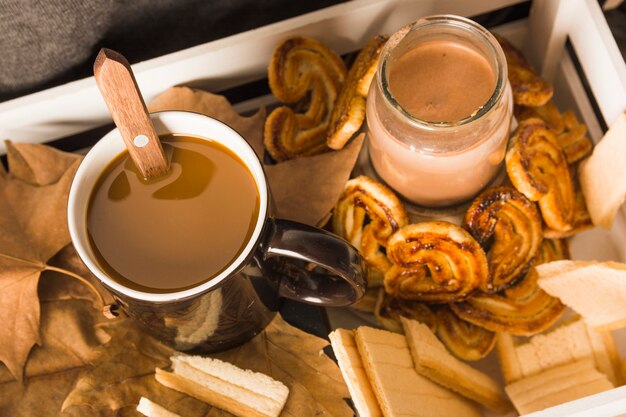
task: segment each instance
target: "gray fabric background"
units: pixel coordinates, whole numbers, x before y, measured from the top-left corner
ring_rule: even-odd
[[[92,64],[99,49],[104,46],[117,50],[134,63],[305,13],[347,0],[0,0],[0,102],[40,90],[92,75]],[[624,55],[626,47],[626,2],[618,8],[607,13],[607,18]]]
[[[100,48],[104,46],[120,51],[132,63],[138,62],[240,32],[339,3],[346,0],[56,0],[0,0],[0,102],[12,98],[92,75],[92,63]]]

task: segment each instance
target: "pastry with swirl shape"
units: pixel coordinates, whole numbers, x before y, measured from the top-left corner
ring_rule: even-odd
[[[549,228],[544,228],[543,234],[545,238],[554,239],[560,239],[570,237],[577,233],[591,228],[594,226],[587,208],[586,203],[576,171],[572,170],[571,173],[574,184],[574,191],[575,195],[574,210],[572,225],[572,229],[565,231],[554,230]]]
[[[371,82],[375,75],[380,53],[386,42],[386,38],[382,36],[375,36],[360,51],[349,71],[345,84],[341,90],[335,106],[331,115],[327,140],[328,147],[332,149],[341,149],[361,126],[365,117],[366,100]]]
[[[405,226],[390,237],[387,243],[387,256],[393,265],[385,274],[384,285],[387,292],[394,297],[433,303],[446,303],[464,299],[479,287],[485,285],[489,273],[486,255],[479,243],[464,229],[451,223],[442,221],[432,221]]]
[[[488,189],[475,198],[465,215],[464,222],[465,227],[487,252],[489,267],[489,277],[480,290],[486,293],[495,293],[507,288],[525,276],[536,255],[543,237],[541,217],[534,203],[512,187],[498,187]]]
[[[490,294],[478,293],[462,302],[449,304],[455,314],[464,320],[494,332],[505,332],[522,336],[529,336],[540,332],[548,328],[555,323],[565,310],[565,306],[556,298],[549,295],[540,288],[537,283],[538,275],[533,267],[526,277],[516,285],[498,294]],[[570,258],[566,241],[544,239],[540,247],[536,264],[546,263],[554,260]]]
[[[378,299],[375,309],[374,314],[378,322],[384,326],[387,330],[402,333],[403,330],[400,317],[403,317],[416,320],[428,326],[431,331],[435,332],[438,326],[438,319],[437,314],[433,311],[429,305],[418,301],[405,300],[390,296],[383,288],[380,288]]]
[[[408,216],[402,203],[390,189],[382,184],[366,176],[359,176],[348,181],[333,211],[333,231],[359,249],[369,267],[368,276],[368,287],[381,286],[384,275],[391,265],[382,249],[386,247],[388,238],[395,232],[408,223]]]
[[[264,144],[269,154],[278,162],[300,156],[317,154],[327,150],[326,141],[327,131],[331,113],[338,95],[347,75],[346,66],[337,54],[321,43],[311,38],[293,37],[285,40],[277,46],[272,56],[268,70],[269,85],[274,96],[283,103],[296,103],[296,107],[306,107],[305,111],[298,113],[288,106],[281,106],[272,111],[266,120],[264,130]]]
[[[506,169],[509,177],[515,188],[532,201],[537,201],[544,221],[549,228],[563,232],[570,231],[573,227],[575,200],[574,187],[566,158],[553,133],[548,127],[545,122],[537,118],[530,118],[520,122],[511,140],[513,144],[506,155]]]
[[[474,361],[479,360],[487,356],[494,348],[496,341],[496,333],[461,319],[447,306],[441,306],[436,312],[438,323],[436,331],[437,336],[451,353],[460,359],[468,361]]]
[[[584,124],[579,122],[572,110],[567,110],[561,114],[552,101],[550,101],[543,106],[537,107],[531,107],[517,106],[515,113],[518,121],[534,117],[538,117],[545,121],[550,129],[555,133],[557,140],[565,155],[568,163],[571,165],[581,160],[590,154],[593,148],[593,143],[587,135],[587,128]]]
[[[521,52],[506,39],[500,36],[494,35],[502,48],[507,62],[509,81],[512,87],[514,103],[518,105],[530,106],[535,107],[544,105],[550,100],[553,94],[553,88],[546,80],[536,73]]]

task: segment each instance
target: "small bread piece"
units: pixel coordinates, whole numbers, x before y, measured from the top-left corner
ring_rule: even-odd
[[[594,224],[609,228],[617,211],[626,198],[626,164],[624,164],[624,155],[626,155],[626,142],[624,138],[626,134],[626,112],[618,117],[617,121],[613,123],[603,138],[596,146],[591,157],[581,163],[580,170],[580,180],[589,213]]]
[[[604,374],[597,371],[592,360],[583,360],[556,367],[518,381],[506,386],[505,390],[520,414],[525,414],[537,411],[563,403],[611,389],[613,386]]]
[[[414,320],[409,320],[405,318],[401,318],[402,323],[415,367],[418,373],[441,385],[446,387],[499,413],[505,413],[511,410],[511,405],[499,384],[487,375],[475,369],[451,355],[446,348],[437,338],[428,327]]]
[[[583,320],[578,318],[556,328],[551,332],[534,336],[526,343],[515,346],[515,351],[521,367],[522,376],[529,376],[557,366],[585,359],[593,360],[597,369],[606,375],[613,385],[621,385],[621,376],[618,371],[619,361],[614,342],[611,335],[595,331],[587,327]]]
[[[366,43],[357,56],[349,71],[345,82],[340,92],[332,112],[329,124],[327,142],[328,147],[335,150],[342,149],[348,141],[360,128],[365,118],[366,98],[377,67],[379,55],[386,41],[384,36],[376,36]]]
[[[399,334],[367,327],[360,327],[355,332],[356,343],[369,379],[383,414],[386,417],[448,417],[452,416],[477,417],[482,415],[474,404],[451,391],[418,374],[414,366],[405,337]]]
[[[565,304],[582,316],[588,325],[599,330],[612,330],[626,326],[626,264],[611,262],[565,261],[556,261],[537,266],[536,270],[539,275],[538,282],[539,286],[549,294],[560,299]]]
[[[285,385],[263,374],[241,369],[232,364],[215,359],[196,356],[180,355],[171,358],[173,369],[172,373],[160,369],[156,370],[156,380],[166,386],[194,397],[240,417],[278,417],[287,400],[289,390]]]
[[[337,329],[329,334],[329,338],[343,376],[347,385],[359,417],[381,417],[382,413],[364,369],[360,355],[357,348],[353,332],[345,329]]]
[[[148,417],[181,417],[177,414],[172,412],[144,397],[141,397],[139,403],[136,408],[137,411],[144,415]]]
[[[506,383],[509,384],[521,379],[523,375],[520,362],[515,349],[515,343],[514,336],[508,333],[500,332],[496,336],[496,349],[503,377]]]

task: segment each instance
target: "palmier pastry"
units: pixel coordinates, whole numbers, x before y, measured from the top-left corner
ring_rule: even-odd
[[[585,125],[579,122],[574,113],[570,110],[566,110],[562,115],[551,100],[543,106],[537,107],[529,107],[517,106],[516,111],[516,116],[519,121],[533,117],[538,117],[545,121],[549,128],[555,133],[557,141],[566,156],[567,161],[570,165],[582,159],[591,153],[593,148],[593,144],[587,135],[587,129]]]
[[[383,275],[392,266],[382,250],[387,244],[388,238],[395,232],[408,223],[408,218],[403,204],[391,190],[382,184],[368,177],[360,176],[348,181],[334,209],[333,216],[333,229],[336,234],[344,238],[360,251],[369,267],[368,276],[368,286],[373,287],[382,285]]]
[[[438,320],[437,316],[427,304],[417,301],[404,300],[388,295],[384,288],[380,288],[377,302],[374,313],[377,320],[381,324],[387,329],[391,331],[402,333],[403,330],[400,317],[403,317],[416,320],[428,326],[434,333],[438,325]]]
[[[594,226],[590,215],[588,211],[585,199],[577,175],[575,171],[571,171],[574,185],[575,200],[574,205],[574,211],[572,225],[572,229],[564,232],[548,228],[544,228],[543,234],[545,238],[554,239],[560,239],[569,237],[575,234],[593,227]]]
[[[549,228],[563,232],[571,230],[573,226],[574,208],[575,202],[574,189],[567,161],[553,133],[548,128],[545,122],[537,118],[530,118],[520,122],[512,138],[512,146],[506,154],[506,167],[508,175],[515,188],[532,201],[537,201],[544,221]]]
[[[438,337],[450,352],[459,358],[464,360],[471,361],[479,360],[485,357],[494,349],[497,334],[486,329],[463,320],[453,313],[448,306],[442,306],[436,310],[438,322],[436,333]]]
[[[404,299],[436,303],[445,303],[463,299],[486,283],[489,274],[486,255],[477,241],[465,230],[451,223],[440,221],[433,221],[409,225],[404,227],[390,237],[387,244],[387,255],[393,266],[385,273],[384,282],[386,291],[392,296]]]
[[[538,286],[537,281],[538,275],[533,267],[523,280],[514,286],[498,294],[475,294],[463,302],[451,304],[452,310],[462,319],[495,332],[506,332],[516,335],[527,336],[535,334],[548,328],[559,318],[565,309],[558,299],[547,294]],[[541,245],[537,259],[537,264],[570,257],[565,241],[544,239]]]
[[[573,111],[567,110],[562,114],[562,118],[564,126],[564,130],[557,135],[557,140],[563,151],[569,164],[572,164],[584,158],[590,154],[593,148],[593,144],[587,134],[587,126],[579,122]]]
[[[327,129],[333,107],[339,92],[345,80],[347,72],[345,65],[337,54],[316,40],[302,37],[294,37],[286,40],[277,46],[271,59],[268,71],[269,85],[274,96],[283,103],[296,103],[300,106],[308,106],[304,112],[296,113],[292,108],[285,106],[278,107],[267,117],[264,130],[264,143],[268,152],[275,160],[280,161],[299,156],[317,154],[327,149],[326,144]]]
[[[508,77],[513,93],[513,99],[515,104],[534,107],[541,106],[550,100],[553,94],[553,88],[547,81],[536,73],[521,52],[506,39],[498,35],[494,35],[502,47],[507,62],[508,72]]]
[[[375,74],[380,53],[386,41],[385,37],[377,36],[369,41],[360,51],[349,71],[346,81],[343,86],[331,115],[327,140],[328,147],[332,149],[341,149],[361,126],[365,117],[365,110],[366,100],[371,82]]]
[[[542,225],[540,215],[534,203],[530,201],[522,194],[511,187],[488,188],[473,201],[466,214],[464,220],[465,227],[487,252],[489,267],[489,279],[480,287],[481,291],[488,293],[498,292],[510,286],[525,276],[535,257],[542,239]]]

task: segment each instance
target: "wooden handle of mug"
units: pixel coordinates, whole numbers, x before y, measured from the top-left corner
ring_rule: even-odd
[[[141,95],[131,68],[125,57],[111,49],[102,48],[94,63],[94,73],[96,82],[118,129],[128,149],[130,156],[145,179],[154,178],[166,174],[169,169],[169,164],[149,115],[144,101]]]

